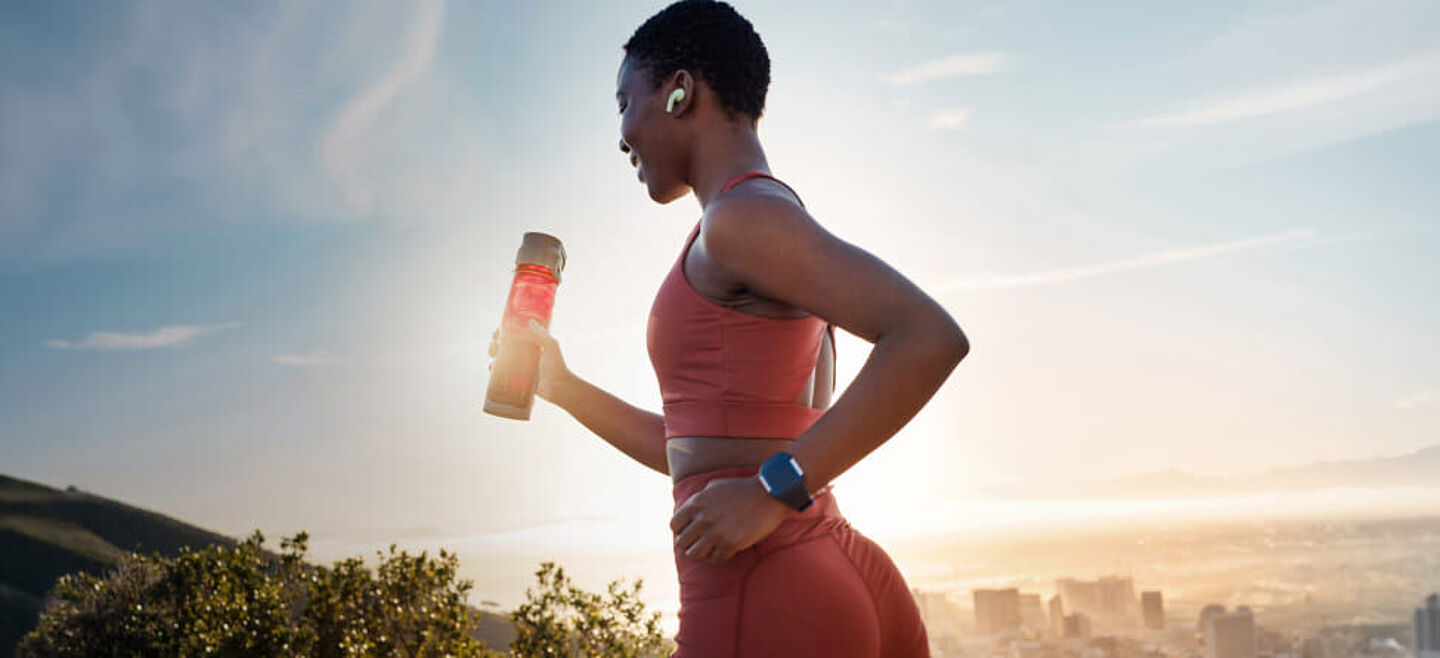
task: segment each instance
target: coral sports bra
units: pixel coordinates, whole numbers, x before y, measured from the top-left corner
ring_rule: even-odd
[[[797,402],[816,366],[824,334],[829,331],[833,345],[833,325],[814,315],[797,318],[771,318],[745,313],[705,297],[692,287],[684,273],[685,257],[701,229],[698,221],[675,263],[660,286],[650,312],[647,329],[647,347],[662,393],[665,437],[696,436],[795,439],[825,412]],[[742,181],[756,176],[775,177],[753,170],[726,182],[722,193]]]

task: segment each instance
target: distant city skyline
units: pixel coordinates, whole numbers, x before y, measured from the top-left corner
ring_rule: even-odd
[[[1133,584],[1129,578],[1110,574],[1088,582],[1070,577],[1057,579],[1046,610],[1023,615],[1027,599],[1037,606],[1044,595],[1014,587],[973,589],[973,606],[966,610],[943,591],[917,589],[913,591],[930,635],[932,650],[938,658],[1000,649],[1020,658],[1091,656],[1109,658],[1346,658],[1352,656],[1383,656],[1391,658],[1434,658],[1440,651],[1440,594],[1431,593],[1414,613],[1413,633],[1407,636],[1407,624],[1345,615],[1333,620],[1323,612],[1309,612],[1287,606],[1207,603],[1195,610],[1181,610],[1178,616],[1163,610],[1163,590],[1146,590],[1138,597],[1128,597]],[[1092,599],[1097,594],[1108,600],[1092,600],[1071,610],[1065,599]],[[1188,623],[1164,624],[1167,615],[1178,621],[1193,614]]]

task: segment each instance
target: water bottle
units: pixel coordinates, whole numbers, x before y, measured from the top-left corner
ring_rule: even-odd
[[[514,274],[501,325],[500,336],[483,408],[486,413],[519,420],[529,420],[539,377],[540,345],[530,335],[528,324],[532,319],[548,329],[565,256],[563,246],[557,238],[544,233],[526,232],[516,258]]]

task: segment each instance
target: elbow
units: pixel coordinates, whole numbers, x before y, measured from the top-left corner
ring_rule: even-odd
[[[930,367],[934,367],[942,378],[952,371],[969,352],[970,348],[968,338],[955,322],[947,315],[941,315],[933,321],[916,325],[914,330],[901,342],[913,344],[917,357]]]
[[[967,336],[948,313],[941,311],[917,318],[913,321],[902,324],[905,329],[902,333],[906,337],[900,340],[901,344],[911,344],[925,361],[942,366],[947,374],[967,356],[970,350],[970,344]],[[881,334],[881,339],[885,339],[885,334]]]
[[[954,320],[947,317],[946,327],[944,334],[944,353],[948,356],[952,368],[960,363],[970,351],[970,344],[965,334]]]
[[[942,311],[933,324],[932,336],[936,360],[947,364],[947,372],[959,364],[970,351],[970,347],[968,338],[959,326],[949,314]]]

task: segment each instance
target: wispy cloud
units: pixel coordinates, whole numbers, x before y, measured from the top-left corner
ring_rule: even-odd
[[[1428,389],[1401,398],[1395,402],[1396,406],[1402,409],[1413,409],[1430,406],[1440,406],[1440,389]]]
[[[73,350],[79,349],[98,350],[142,350],[181,345],[202,336],[222,330],[241,326],[238,322],[208,325],[175,325],[161,327],[152,331],[135,333],[107,332],[91,332],[85,338],[78,340],[53,339],[45,342],[47,346],[58,349]]]
[[[1000,53],[963,54],[937,59],[900,71],[882,75],[882,80],[894,86],[906,86],[934,80],[960,76],[990,74],[1001,70],[1004,64],[1004,56]]]
[[[968,107],[958,107],[954,108],[943,108],[933,111],[929,118],[929,128],[934,129],[949,129],[961,127],[967,122],[972,113],[972,109]]]
[[[1440,71],[1440,52],[1427,52],[1400,59],[1374,68],[1291,82],[1279,86],[1251,91],[1216,100],[1196,102],[1181,110],[1142,119],[1134,123],[1142,127],[1155,128],[1204,126],[1231,122],[1334,103],[1388,86],[1407,81]]]
[[[270,360],[276,364],[300,367],[306,367],[328,365],[338,363],[339,359],[330,355],[324,350],[305,353],[288,353],[271,355]]]
[[[364,161],[356,151],[370,134],[377,117],[389,106],[405,87],[419,78],[433,63],[444,12],[444,3],[437,0],[420,3],[416,17],[407,36],[405,47],[398,60],[375,82],[360,92],[343,106],[324,135],[321,146],[324,164],[328,174],[343,186],[347,200],[354,206],[368,210],[373,203],[356,164]]]
[[[490,162],[481,147],[488,122],[481,96],[451,81],[440,51],[447,5],[435,0],[400,5],[266,1],[236,5],[160,0],[129,6],[104,39],[87,39],[81,22],[32,20],[16,33],[22,52],[58,42],[72,57],[28,62],[25,80],[0,94],[0,197],[0,262],[54,262],[155,244],[178,232],[256,221],[433,222],[471,212],[484,201],[475,180],[485,180]],[[151,203],[135,190],[154,190],[165,203]]]
[[[1166,250],[1119,260],[1071,267],[1057,268],[1017,274],[999,274],[985,273],[970,275],[939,284],[934,289],[938,292],[965,290],[1006,288],[1079,279],[1117,272],[1151,267],[1223,255],[1275,245],[1312,244],[1335,241],[1335,236],[1317,239],[1315,231],[1307,229],[1286,232],[1191,248]]]

